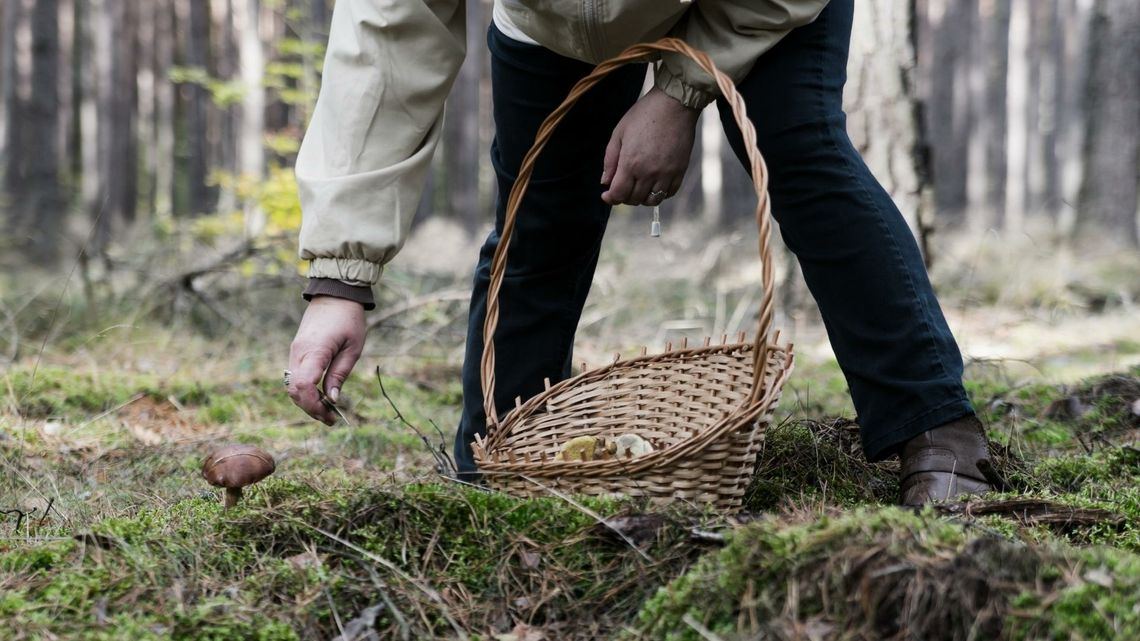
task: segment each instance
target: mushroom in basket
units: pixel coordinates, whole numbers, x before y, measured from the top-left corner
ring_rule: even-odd
[[[582,436],[573,438],[564,443],[555,458],[556,461],[581,461],[604,460],[615,458],[625,459],[637,457],[654,451],[653,446],[645,439],[635,433],[623,433],[612,439],[599,436]]]

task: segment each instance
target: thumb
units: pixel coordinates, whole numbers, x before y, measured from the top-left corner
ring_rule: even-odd
[[[345,349],[337,353],[333,358],[324,377],[324,390],[327,397],[335,403],[339,400],[341,387],[352,371],[361,353],[359,350]]]

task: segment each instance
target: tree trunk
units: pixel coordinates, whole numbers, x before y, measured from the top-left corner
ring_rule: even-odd
[[[10,70],[13,93],[9,95],[6,182],[9,205],[10,229],[22,253],[42,265],[50,265],[57,258],[66,203],[62,190],[60,166],[60,116],[58,75],[60,66],[59,6],[56,0],[8,0],[12,4],[24,3],[11,27],[24,31],[24,35],[17,34],[17,62]]]
[[[726,142],[720,146],[721,174],[721,207],[719,212],[714,212],[715,219],[721,228],[727,229],[754,219],[755,202],[756,196],[752,180],[737,158],[730,145]]]
[[[75,98],[75,20],[76,10],[74,0],[58,0],[59,40],[59,61],[57,79],[59,98],[57,148],[60,167],[60,184],[64,191],[61,195],[65,202],[70,204],[72,192],[72,178],[77,168],[74,164],[74,152],[77,148],[74,138],[75,128],[74,122]]]
[[[468,2],[467,7],[466,22],[467,26],[467,56],[450,93],[446,107],[446,122],[444,136],[446,187],[449,198],[448,207],[451,219],[462,224],[469,233],[474,233],[482,221],[479,209],[479,178],[481,149],[479,143],[479,86],[482,57],[474,54],[481,49],[483,17],[482,2]]]
[[[1060,209],[1057,224],[1058,232],[1064,237],[1071,237],[1076,229],[1081,185],[1083,178],[1083,150],[1085,135],[1085,119],[1083,115],[1089,61],[1091,18],[1091,8],[1085,5],[1085,0],[1058,0],[1062,3],[1061,54],[1059,69],[1063,72],[1058,81],[1058,99],[1059,157],[1061,165],[1061,197],[1064,204]]]
[[[214,36],[211,51],[213,75],[221,82],[236,82],[243,69],[244,59],[239,48],[237,32],[244,16],[240,6],[235,6],[235,2],[241,2],[245,0],[209,0],[212,17],[211,32]],[[214,121],[210,128],[210,166],[235,175],[241,171],[238,159],[241,109],[239,105],[222,104],[210,110]],[[216,209],[223,212],[236,211],[239,206],[236,190],[223,184],[218,189]]]
[[[857,5],[848,70],[848,80],[844,96],[850,137],[871,169],[892,197],[915,232],[919,231],[924,192],[927,188],[926,152],[920,134],[922,123],[914,119],[923,112],[914,85],[915,66],[914,17],[914,0],[868,0]]]
[[[1009,39],[1009,60],[1007,78],[1007,136],[1006,140],[1007,164],[1005,204],[999,215],[999,223],[1003,230],[1015,233],[1020,232],[1027,209],[1028,190],[1029,142],[1029,116],[1031,84],[1030,73],[1030,32],[1031,28],[1030,3],[1037,0],[1011,0]]]
[[[12,129],[17,117],[19,106],[16,102],[16,94],[15,87],[18,76],[16,65],[16,34],[21,24],[22,2],[7,0],[0,9],[0,161],[9,158],[7,133]],[[6,177],[7,169],[6,165],[0,167]],[[6,188],[6,179],[3,184]]]
[[[184,150],[183,157],[186,200],[182,208],[189,215],[198,215],[212,211],[215,205],[215,195],[207,183],[208,173],[207,155],[208,151],[208,112],[211,102],[209,91],[199,83],[183,83],[180,88],[183,115],[181,125],[181,143],[177,146]],[[175,0],[179,8],[179,30],[183,35],[181,65],[208,72],[209,34],[210,21],[208,4],[199,0]]]
[[[1036,27],[1041,36],[1036,51],[1039,68],[1038,101],[1041,106],[1039,117],[1039,147],[1037,156],[1041,169],[1040,184],[1037,200],[1039,210],[1052,221],[1057,220],[1062,198],[1060,172],[1058,132],[1059,123],[1058,114],[1062,97],[1060,87],[1063,81],[1063,64],[1061,60],[1061,24],[1059,0],[1048,0],[1047,4],[1040,8]]]
[[[155,211],[155,181],[157,162],[157,135],[155,121],[156,87],[160,79],[156,72],[156,59],[155,55],[157,32],[157,23],[160,18],[161,6],[158,2],[142,2],[138,17],[138,35],[137,86],[138,138],[141,143],[139,192],[136,200],[140,203],[145,216]]]
[[[969,71],[969,56],[974,30],[974,0],[929,0],[925,3],[927,30],[919,37],[929,43],[919,60],[928,86],[921,93],[928,105],[926,126],[933,144],[932,167],[936,203],[939,217],[951,228],[964,224],[967,204],[968,144],[972,124],[967,75]]]
[[[265,155],[263,141],[265,133],[265,90],[262,83],[265,67],[265,55],[260,33],[261,22],[260,17],[261,8],[259,0],[241,0],[238,4],[239,16],[241,75],[244,92],[242,111],[239,156],[239,172],[243,177],[260,182],[264,176]],[[246,235],[251,238],[260,235],[265,227],[265,216],[255,199],[249,199],[244,205]]]
[[[150,0],[156,5],[155,46],[155,87],[154,146],[152,152],[155,158],[154,169],[154,211],[157,219],[167,219],[173,216],[175,157],[175,102],[176,88],[168,76],[174,63],[175,41],[175,11],[171,0]]]
[[[986,226],[996,224],[1004,211],[1008,169],[1006,147],[1007,125],[1007,78],[1009,59],[1010,0],[982,0],[979,15],[981,43],[979,48],[982,82],[978,97],[979,111],[977,138],[981,154],[979,184],[980,210]]]
[[[1140,245],[1137,227],[1140,156],[1140,4],[1133,0],[1097,0],[1094,10],[1090,47],[1090,68],[1086,93],[1084,162],[1084,174],[1080,195],[1078,224],[1087,232],[1098,228],[1135,246]]]

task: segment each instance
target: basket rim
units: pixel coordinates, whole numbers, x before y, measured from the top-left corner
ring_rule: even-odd
[[[614,370],[626,366],[660,361],[675,360],[697,355],[738,352],[746,353],[757,348],[753,342],[739,342],[671,350],[654,355],[643,355],[627,359],[616,359],[608,365],[588,370],[553,385],[513,408],[494,426],[488,418],[488,433],[485,438],[477,435],[473,445],[475,460],[479,469],[497,473],[525,470],[534,475],[537,467],[539,476],[547,476],[557,472],[559,476],[568,476],[575,472],[588,473],[591,477],[610,469],[615,472],[628,474],[652,467],[668,465],[698,444],[700,450],[711,440],[725,431],[726,425],[754,419],[772,404],[779,395],[794,366],[794,345],[790,341],[781,345],[773,342],[765,345],[766,356],[762,363],[768,364],[775,353],[782,353],[786,359],[770,385],[753,402],[736,406],[720,420],[697,433],[690,439],[633,459],[608,459],[588,461],[525,461],[505,462],[485,460],[488,452],[502,445],[517,421],[530,415],[551,397],[577,385],[602,379]]]

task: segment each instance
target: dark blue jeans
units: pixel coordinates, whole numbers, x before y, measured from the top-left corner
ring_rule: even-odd
[[[739,85],[769,168],[772,208],[785,242],[798,258],[806,281],[819,306],[832,345],[847,380],[858,415],[864,450],[870,461],[891,456],[908,438],[973,412],[962,386],[962,359],[934,295],[914,238],[896,206],[872,175],[846,135],[842,98],[854,0],[833,0],[815,22],[794,31],[761,58]],[[610,209],[601,201],[599,180],[605,148],[614,127],[638,97],[645,67],[620,69],[587,94],[562,123],[539,160],[519,217],[500,296],[501,312],[496,338],[496,406],[505,412],[517,395],[526,399],[542,390],[544,377],[556,382],[569,376],[573,338],[596,264]],[[490,151],[499,189],[495,227],[482,247],[474,279],[463,379],[464,405],[454,450],[461,472],[475,471],[470,442],[486,429],[479,372],[489,267],[502,225],[507,194],[540,123],[592,67],[538,47],[510,40],[492,26],[489,32],[496,137]],[[719,105],[727,136],[738,157],[744,158],[739,132],[723,102]]]

